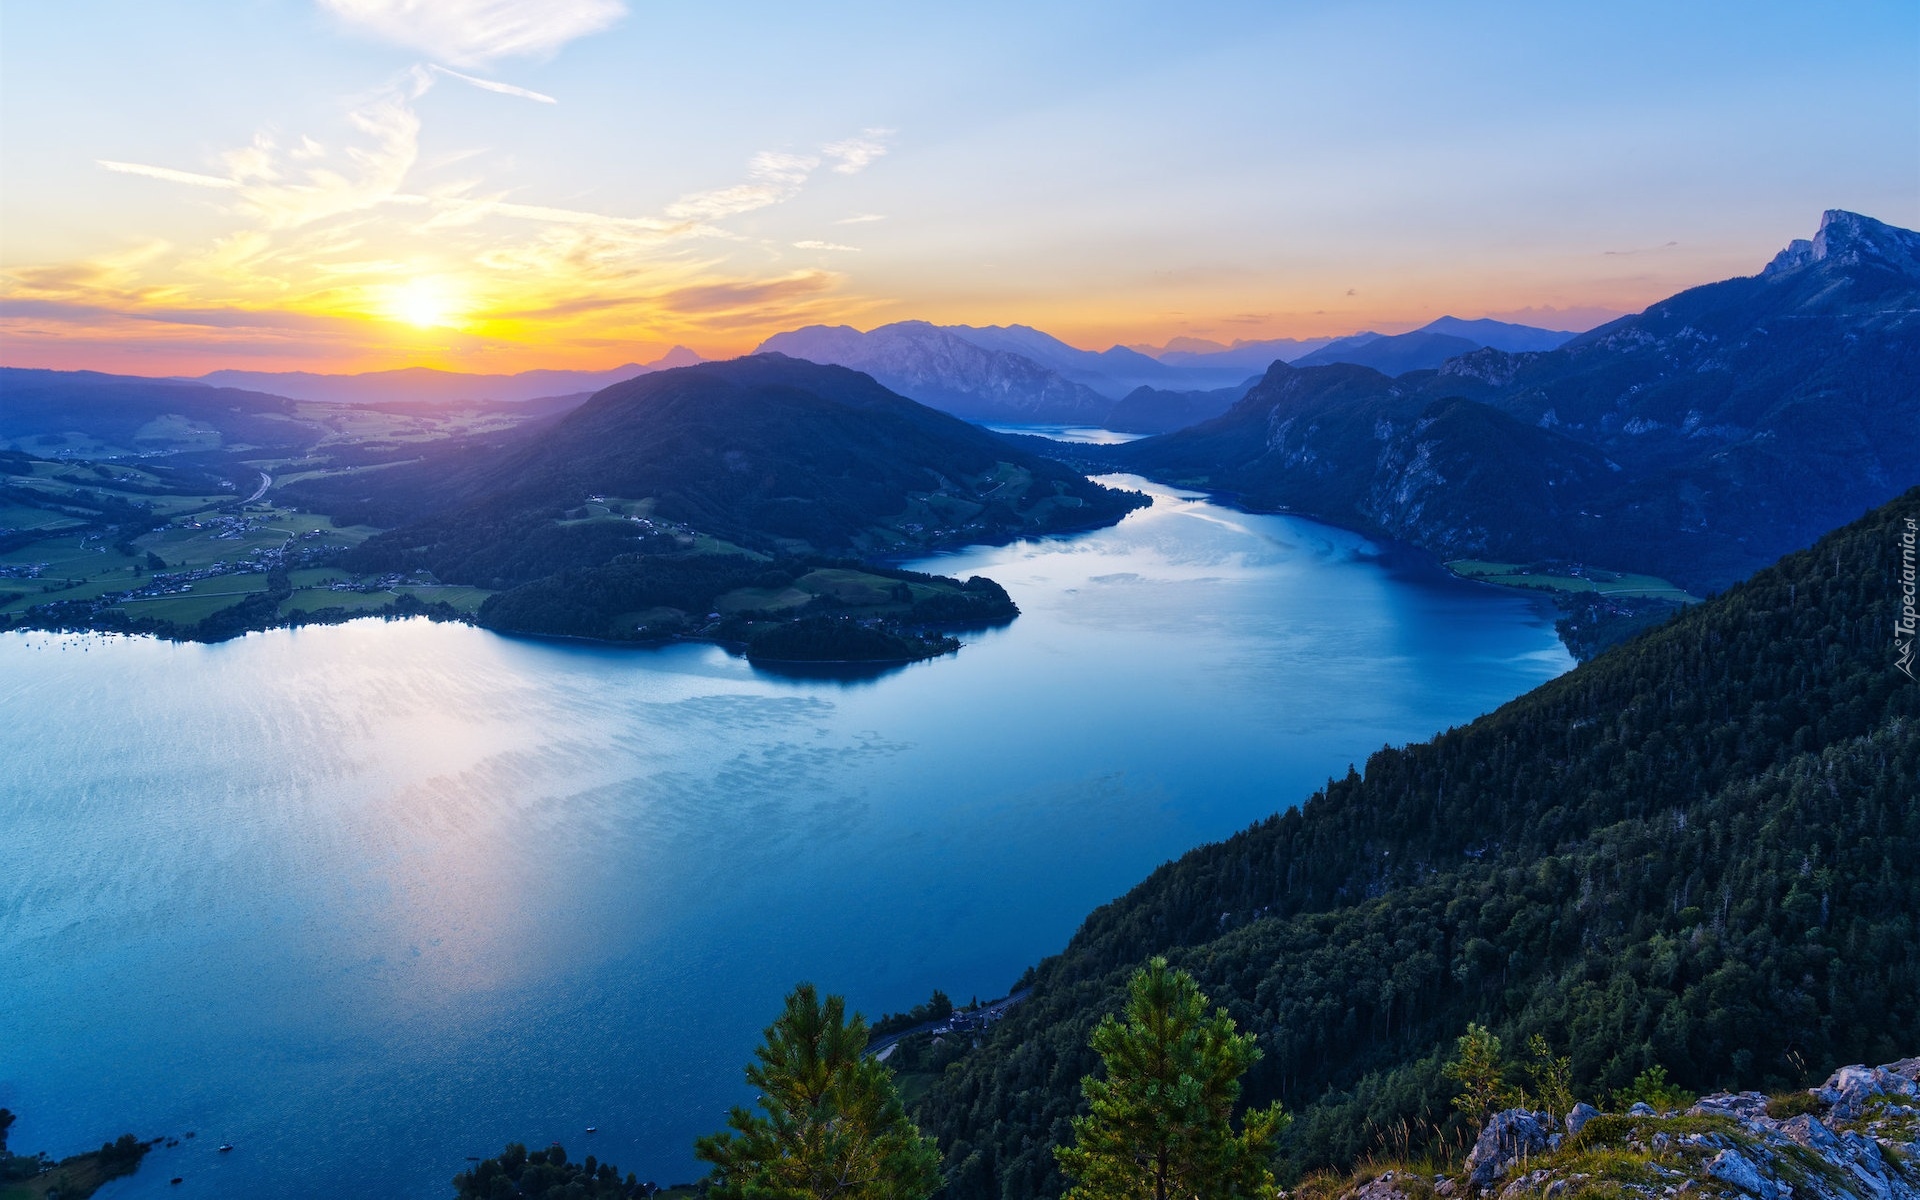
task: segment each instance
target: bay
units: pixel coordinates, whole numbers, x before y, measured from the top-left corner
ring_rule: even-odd
[[[1062,946],[1083,917],[1172,856],[1289,806],[1375,749],[1461,724],[1571,667],[1542,602],[1462,581],[1347,532],[1300,518],[1241,514],[1192,495],[1124,478],[1156,499],[1111,530],[937,556],[916,568],[999,579],[1024,610],[1008,627],[968,634],[960,653],[864,680],[786,679],[699,644],[641,650],[510,639],[465,626],[373,621],[253,635],[216,646],[35,634],[0,635],[0,1103],[20,1113],[13,1148],[71,1154],[116,1134],[197,1134],[99,1195],[157,1197],[180,1175],[202,1196],[445,1196],[467,1157],[556,1139],[664,1184],[697,1176],[690,1145],[748,1097],[739,1071],[788,987],[810,979],[870,1014],[909,1008],[938,986],[960,998],[1001,996],[1026,966]]]

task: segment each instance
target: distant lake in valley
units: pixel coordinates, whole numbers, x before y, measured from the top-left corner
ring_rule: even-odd
[[[1026,966],[1061,948],[1085,915],[1181,852],[1292,805],[1375,750],[1463,723],[1571,667],[1542,601],[1477,585],[1308,519],[1242,514],[1173,490],[1124,479],[1156,500],[1111,530],[938,556],[917,569],[998,579],[1025,611],[1008,627],[966,635],[961,652],[863,681],[782,679],[705,645],[634,649],[508,639],[468,626],[376,621],[258,634],[214,646],[37,634],[0,635],[0,1103],[21,1113],[12,1148],[72,1154],[116,1135],[198,1134],[99,1194],[105,1200],[180,1194],[208,1197],[450,1197],[452,1174],[511,1140],[590,1153],[663,1184],[697,1176],[690,1144],[750,1098],[740,1071],[791,984],[810,979],[875,1017],[945,989],[959,1000],[1002,996]]]
[[[1038,436],[1061,442],[1100,445],[1118,445],[1138,440],[1146,435],[1122,432],[1089,426],[1046,424],[990,424],[985,427],[1000,433]]]

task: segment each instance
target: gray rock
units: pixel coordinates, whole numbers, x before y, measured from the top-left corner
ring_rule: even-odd
[[[1912,1057],[1885,1065],[1883,1069],[1892,1074],[1900,1076],[1920,1086],[1920,1057]]]
[[[1872,1200],[1890,1200],[1894,1192],[1889,1180],[1886,1164],[1875,1142],[1851,1131],[1841,1133],[1839,1139],[1848,1154],[1846,1165],[1858,1183],[1861,1195]]]
[[[1576,1134],[1594,1117],[1600,1115],[1599,1110],[1587,1103],[1582,1102],[1575,1105],[1565,1118],[1565,1127],[1568,1135]]]
[[[1657,1111],[1649,1104],[1643,1101],[1634,1103],[1628,1111],[1628,1115],[1635,1116],[1658,1116]]]
[[[1408,1200],[1408,1193],[1399,1186],[1395,1172],[1387,1171],[1371,1180],[1350,1194],[1349,1200]]]
[[[1840,1143],[1828,1128],[1817,1118],[1809,1114],[1801,1114],[1781,1124],[1780,1131],[1803,1147],[1824,1153],[1837,1149]]]
[[[1502,1200],[1515,1200],[1540,1187],[1551,1175],[1550,1171],[1540,1169],[1528,1173],[1512,1181],[1501,1193]]]
[[[1469,1183],[1476,1189],[1486,1189],[1513,1165],[1528,1156],[1547,1151],[1554,1121],[1550,1114],[1532,1112],[1522,1109],[1510,1109],[1495,1114],[1487,1123],[1466,1160]]]
[[[1762,1175],[1758,1168],[1738,1150],[1728,1149],[1720,1152],[1707,1166],[1707,1175],[1762,1200],[1777,1200],[1779,1192],[1777,1187]]]
[[[1727,1116],[1742,1120],[1756,1120],[1767,1116],[1768,1097],[1761,1092],[1748,1091],[1736,1093],[1719,1093],[1701,1098],[1688,1112],[1692,1115],[1708,1115]]]
[[[1899,1070],[1913,1060],[1903,1060],[1897,1063],[1871,1068],[1861,1065],[1851,1065],[1840,1068],[1820,1087],[1811,1092],[1821,1100],[1833,1106],[1833,1117],[1838,1120],[1849,1120],[1861,1115],[1868,1101],[1879,1096],[1907,1097],[1920,1095],[1920,1086],[1913,1078]]]

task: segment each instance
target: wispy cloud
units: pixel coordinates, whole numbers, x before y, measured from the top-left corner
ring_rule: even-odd
[[[735,313],[764,307],[771,303],[819,293],[831,287],[835,278],[826,272],[810,271],[772,280],[740,282],[734,281],[701,284],[673,290],[659,297],[660,306],[675,312],[711,314],[718,313]]]
[[[892,130],[881,128],[868,128],[856,137],[830,143],[822,147],[822,153],[835,161],[834,171],[844,174],[855,174],[886,154],[888,149],[885,139],[891,136]]]
[[[199,244],[176,246],[156,239],[84,261],[22,266],[0,275],[0,337],[126,362],[146,346],[167,361],[179,361],[199,335],[208,355],[265,354],[380,363],[403,334],[387,325],[395,281],[432,276],[457,298],[461,325],[440,335],[466,353],[567,355],[634,340],[762,336],[783,327],[864,310],[868,302],[844,292],[844,276],[819,268],[769,276],[760,251],[783,245],[818,253],[858,253],[859,247],[821,238],[784,242],[728,228],[729,219],[791,201],[827,166],[866,165],[885,149],[869,132],[807,152],[768,149],[750,157],[740,181],[681,196],[651,211],[621,214],[539,203],[525,195],[489,189],[483,177],[449,178],[472,154],[451,153],[423,163],[420,97],[445,78],[519,96],[523,89],[438,66],[416,65],[343,111],[337,128],[307,134],[265,133],[215,156],[200,170],[111,159],[97,160],[102,170],[202,191],[231,226]],[[862,225],[884,217],[861,212],[842,223]],[[300,331],[312,332],[311,349],[301,350]]]
[[[571,40],[607,29],[627,13],[620,0],[316,0],[320,6],[350,28],[388,42],[423,52],[430,57],[469,67],[483,66],[502,58],[550,55]]]
[[[524,98],[546,104],[557,104],[556,98],[539,92],[498,81],[485,79],[462,73],[433,63],[429,69],[440,74],[465,82],[477,88],[497,93]]]
[[[835,225],[855,225],[883,221],[887,219],[884,214],[867,213],[852,216],[834,221]]]
[[[767,151],[755,155],[748,168],[749,182],[685,196],[666,207],[668,217],[706,221],[736,215],[780,203],[797,194],[820,161],[814,157]]]
[[[236,180],[217,177],[159,166],[107,160],[96,160],[98,165],[113,172],[146,177],[184,185],[215,189],[232,189],[239,186]]]
[[[1608,250],[1602,252],[1604,257],[1627,257],[1647,253],[1656,253],[1678,247],[1680,243],[1676,241],[1669,241],[1660,245],[1617,250]]]

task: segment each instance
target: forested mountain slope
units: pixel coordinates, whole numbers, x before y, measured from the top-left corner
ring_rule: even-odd
[[[1356,366],[1275,367],[1231,412],[1199,426],[1115,448],[1106,457],[1127,469],[1238,495],[1254,507],[1289,508],[1418,544],[1447,558],[1562,559],[1661,575],[1698,591],[1721,588],[1920,480],[1920,233],[1832,210],[1814,239],[1795,242],[1759,274],[1692,288],[1546,352],[1512,354],[1486,348],[1395,378]]]
[[[566,517],[596,495],[646,503],[649,516],[760,551],[880,554],[1104,525],[1142,502],[1136,494],[1116,492],[954,417],[911,402],[856,371],[770,354],[657,372],[606,388],[554,424],[452,457],[289,489],[289,495],[321,511],[399,527],[368,542],[359,555],[371,570],[426,568],[442,579],[501,588],[641,549],[649,527],[630,520],[577,521]]]
[[[1285,1147],[1292,1171],[1458,1135],[1440,1063],[1469,1021],[1485,1022],[1515,1046],[1537,1031],[1570,1057],[1582,1093],[1624,1085],[1645,1066],[1664,1063],[1679,1083],[1695,1088],[1804,1086],[1836,1063],[1895,1059],[1920,1042],[1920,686],[1894,667],[1903,532],[1920,520],[1919,488],[1724,593],[1465,727],[1420,744],[1382,751],[1302,805],[1164,866],[1129,894],[1092,914],[1064,952],[1035,969],[1032,996],[932,1087],[918,1114],[946,1149],[955,1200],[1059,1194],[1052,1153],[1079,1101],[1078,1080],[1095,1066],[1087,1033],[1120,1000],[1126,976],[1151,954],[1165,953],[1258,1038],[1265,1057],[1248,1076],[1247,1103],[1281,1098],[1299,1115]]]

